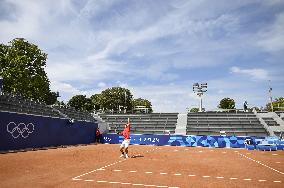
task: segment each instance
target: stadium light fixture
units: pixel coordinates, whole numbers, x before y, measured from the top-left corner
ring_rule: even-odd
[[[273,104],[272,93],[271,80],[269,80],[269,96],[271,108],[271,109],[273,113]]]
[[[198,95],[200,100],[199,107],[199,112],[202,112],[202,97],[203,93],[207,92],[207,83],[199,83],[201,84],[197,83],[194,83],[193,86],[193,92],[197,94]]]

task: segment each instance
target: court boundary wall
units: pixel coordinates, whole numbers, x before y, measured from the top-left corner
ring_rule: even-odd
[[[272,137],[263,137],[241,136],[206,136],[184,135],[167,135],[137,134],[131,134],[130,137],[131,138],[130,143],[134,145],[146,145],[169,146],[176,146],[199,147],[230,148],[248,148],[244,141],[251,140],[251,145],[250,149],[260,149],[259,145],[263,145],[268,147],[261,147],[261,149],[268,150],[284,150],[284,141],[279,140],[278,138]],[[103,134],[101,138],[101,142],[105,144],[120,144],[124,140],[123,136],[111,133]]]
[[[18,150],[30,148],[36,148],[53,147],[67,145],[89,144],[95,142],[95,131],[98,126],[95,122],[78,121],[70,122],[70,119],[47,117],[34,115],[22,114],[10,112],[0,112],[0,151]]]

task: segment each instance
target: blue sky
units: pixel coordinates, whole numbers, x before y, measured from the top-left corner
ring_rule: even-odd
[[[88,96],[100,92],[108,87],[119,86],[130,89],[135,98],[143,97],[151,101],[155,112],[186,112],[186,108],[198,107],[198,98],[192,91],[192,84],[196,82],[208,82],[208,91],[203,98],[204,107],[209,110],[216,109],[220,100],[225,97],[229,97],[235,100],[237,108],[241,108],[246,99],[250,106],[264,106],[268,101],[269,79],[273,90],[273,97],[284,97],[284,0],[240,0],[236,1],[220,0],[180,0],[176,1],[158,0],[85,0],[75,1],[67,0],[28,0],[24,1],[10,0],[0,0],[0,43],[6,43],[17,37],[21,37],[39,46],[48,56],[46,71],[51,82],[52,90],[61,92],[61,100],[68,100],[72,95],[83,94]]]

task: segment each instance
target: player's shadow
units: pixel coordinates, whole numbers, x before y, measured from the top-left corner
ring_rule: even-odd
[[[135,155],[131,156],[131,158],[140,158],[145,156],[142,155]]]

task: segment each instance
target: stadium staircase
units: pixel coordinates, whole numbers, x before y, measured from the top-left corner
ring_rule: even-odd
[[[257,118],[259,119],[261,123],[266,129],[269,133],[270,136],[278,136],[282,133],[280,132],[284,132],[284,122],[282,114],[282,112],[264,112],[266,113],[260,112],[253,112],[255,113]]]
[[[186,135],[219,135],[224,133],[228,136],[266,136],[269,134],[254,113],[248,112],[200,112],[196,113],[188,113],[187,124]]]
[[[124,126],[127,122],[128,118],[130,118],[131,124],[132,125],[131,129],[131,133],[136,134],[170,134],[175,133],[176,125],[177,121],[178,113],[152,113],[148,114],[99,114],[99,115],[109,126],[109,133],[119,133],[123,131],[124,127]]]

